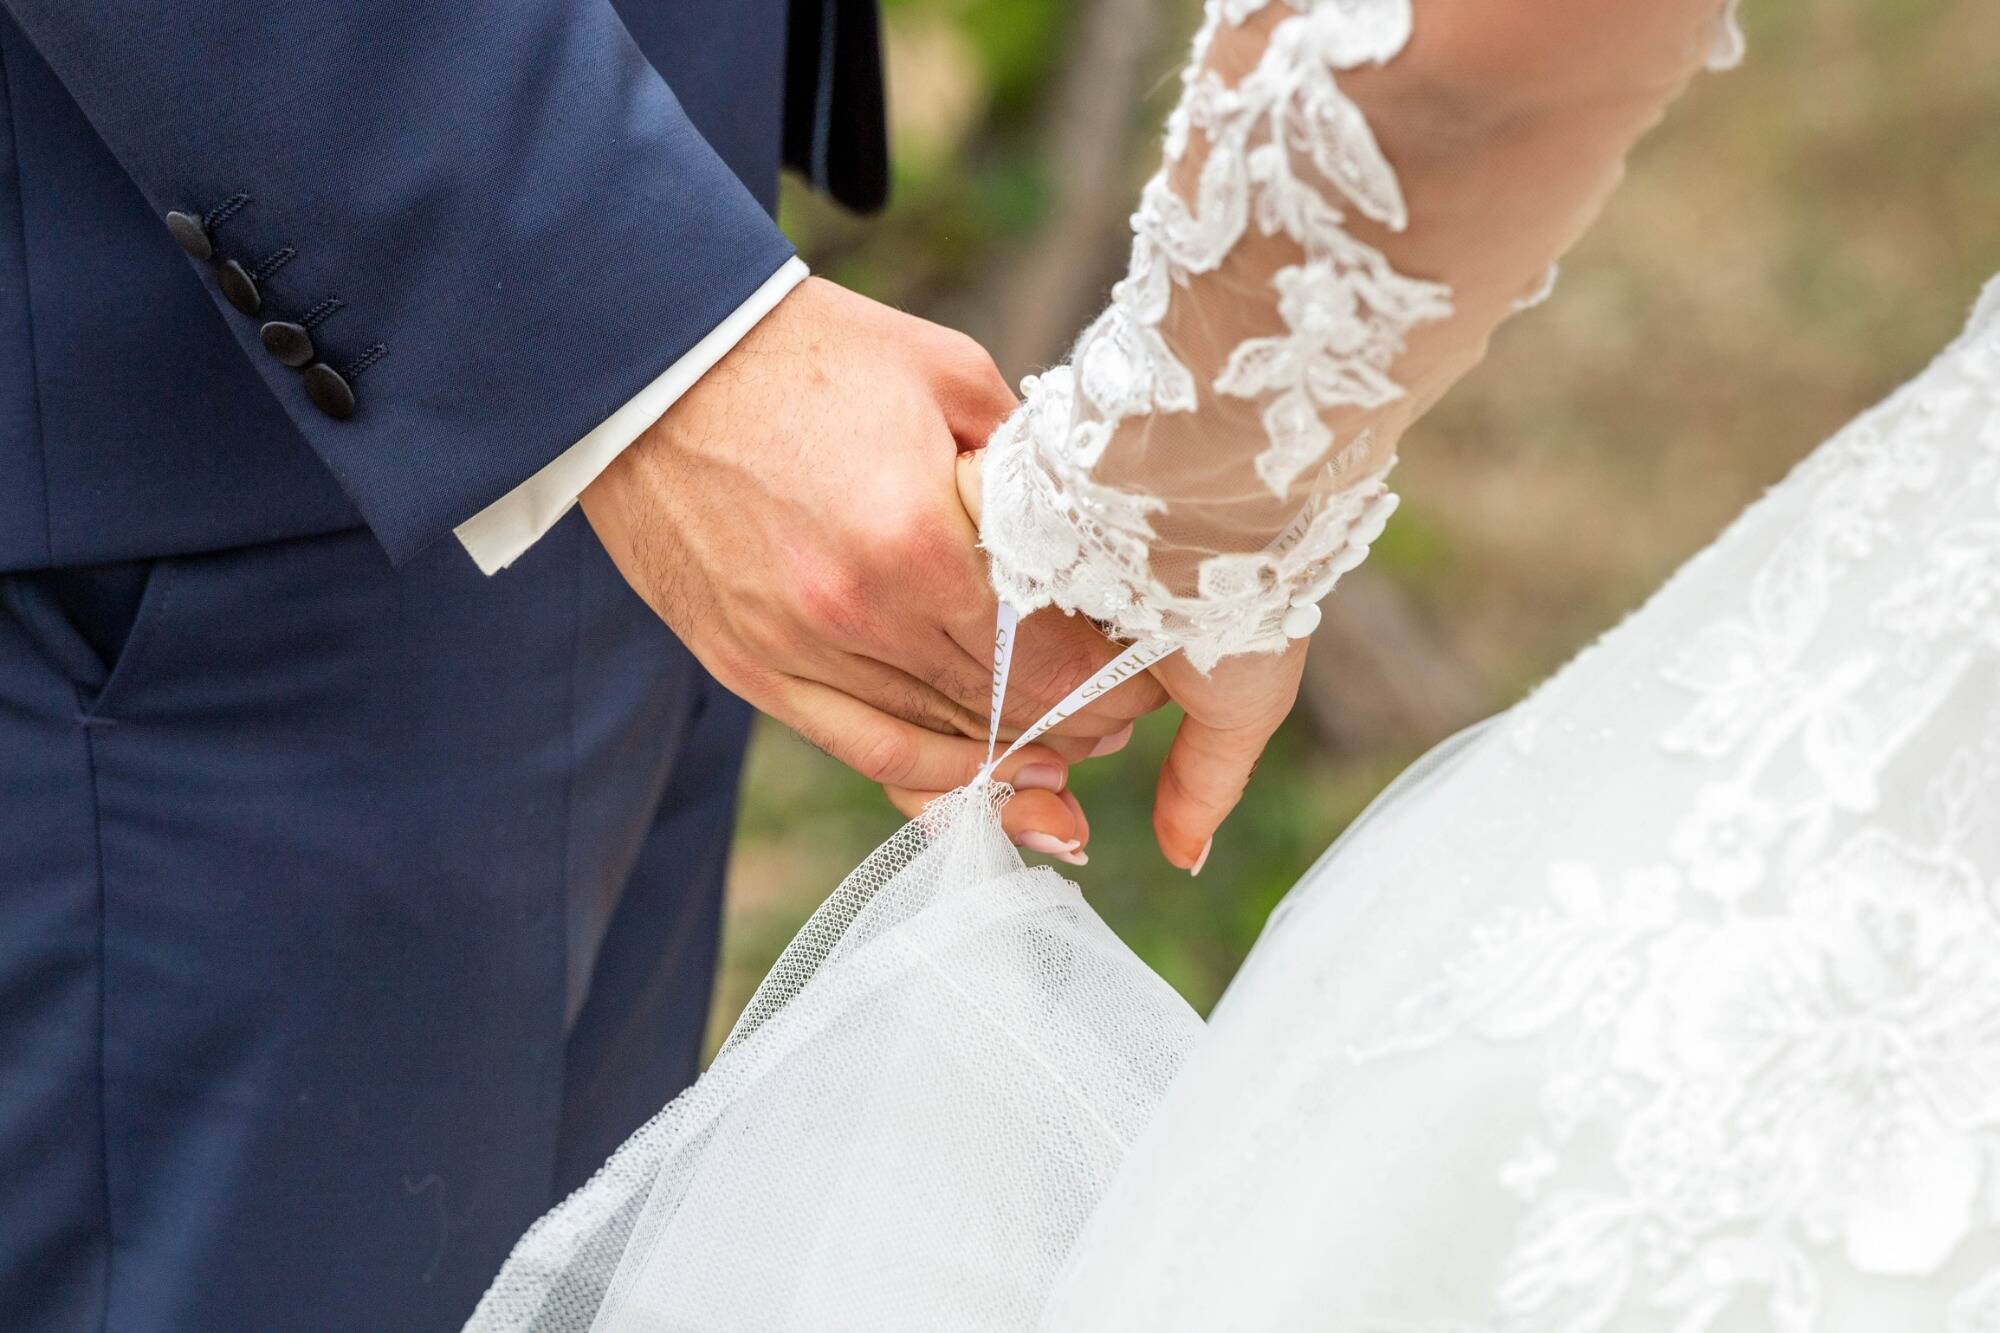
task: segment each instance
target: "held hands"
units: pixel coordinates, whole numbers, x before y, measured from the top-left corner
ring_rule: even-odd
[[[1283,653],[1244,655],[1225,659],[1206,677],[1178,653],[1153,666],[1148,679],[1184,710],[1157,784],[1153,820],[1156,839],[1168,862],[1197,875],[1205,863],[1216,832],[1239,801],[1266,745],[1291,709],[1299,691],[1307,641],[1294,640]],[[957,475],[961,501],[976,526],[981,513],[980,474],[977,454],[960,456]],[[1137,681],[1121,685],[1109,698],[1141,687]]]
[[[958,502],[954,459],[982,444],[1015,402],[986,353],[971,339],[811,278],[784,300],[582,494],[582,508],[625,578],[722,684],[886,789],[897,806],[912,816],[927,797],[970,781],[984,760],[995,609],[972,521]],[[1078,861],[1089,825],[1066,787],[1069,762],[1123,745],[1134,717],[1163,703],[1163,686],[1145,678],[1126,685],[1010,760],[998,774],[1020,793],[1002,813],[1009,835],[1029,848]],[[1083,620],[1049,613],[1025,621],[1017,645],[1005,723],[1015,735],[1118,651]]]

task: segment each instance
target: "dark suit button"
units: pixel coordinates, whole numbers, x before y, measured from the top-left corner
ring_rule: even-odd
[[[308,396],[319,409],[331,417],[344,420],[352,416],[356,405],[352,388],[344,377],[323,362],[315,362],[304,369],[303,377]]]
[[[231,260],[222,264],[218,277],[218,283],[224,295],[231,305],[246,315],[255,315],[261,307],[261,294],[256,282],[239,261]]]
[[[315,350],[308,330],[297,322],[273,321],[264,324],[260,331],[261,340],[267,351],[282,364],[295,368],[307,365],[314,358]]]
[[[180,211],[173,211],[166,214],[165,221],[170,233],[183,250],[195,260],[206,261],[213,257],[213,245],[199,217]]]

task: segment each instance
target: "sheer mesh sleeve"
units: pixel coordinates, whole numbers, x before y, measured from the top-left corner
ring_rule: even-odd
[[[983,469],[985,541],[998,593],[1021,612],[1052,604],[1096,618],[1120,637],[1172,640],[1203,670],[1228,654],[1277,649],[1318,623],[1317,602],[1363,557],[1397,502],[1386,481],[1402,429],[1480,356],[1493,326],[1549,287],[1554,263],[1615,181],[1625,152],[1702,60],[1725,64],[1738,51],[1733,20],[1712,0],[1634,8],[1614,0],[1548,0],[1529,8],[1432,0],[1415,39],[1411,0],[1210,0],[1165,138],[1163,163],[1134,212],[1130,269],[1064,364],[1024,383],[1024,404],[991,440]],[[1505,86],[1507,95],[1478,99],[1480,87]]]

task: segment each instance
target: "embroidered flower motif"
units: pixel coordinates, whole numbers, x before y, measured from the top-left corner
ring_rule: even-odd
[[[1463,950],[1399,1008],[1391,1037],[1351,1048],[1355,1060],[1390,1058],[1462,1036],[1539,1044],[1548,1063],[1528,1147],[1496,1164],[1498,1188],[1528,1201],[1490,1296],[1491,1333],[1603,1333],[1639,1327],[1706,1333],[1741,1327],[1812,1333],[1841,1290],[1828,1273],[1931,1282],[2000,1232],[2000,900],[1971,857],[2000,822],[2000,722],[1954,734],[1967,688],[1991,689],[2000,551],[1993,490],[1961,484],[1977,462],[1963,447],[2000,421],[2000,377],[1969,398],[1955,376],[1969,346],[2000,333],[1978,322],[1929,374],[1828,443],[1774,499],[1785,534],[1743,585],[1742,605],[1724,608],[1661,673],[1695,699],[1661,740],[1703,780],[1665,833],[1665,864],[1565,863],[1549,873],[1546,903],[1502,908],[1470,927]],[[1950,1298],[1947,1333],[2000,1333],[2000,1269],[1990,1269]],[[1888,553],[1910,574],[1876,577]]]
[[[1643,1202],[1690,1233],[1786,1208],[1808,1240],[1840,1243],[1858,1271],[1921,1275],[1940,1265],[1969,1230],[1987,1163],[1979,1131],[2000,1124],[2000,1069],[1980,1049],[2000,1019],[2000,979],[1992,975],[2000,934],[1969,866],[1919,852],[1870,829],[1800,878],[1790,914],[1679,929],[1653,947],[1650,982],[1620,1032],[1615,1064],[1664,1089],[1652,1108],[1631,1120],[1621,1151],[1621,1168]],[[1677,1093],[1692,1087],[1709,1090],[1692,1102]]]
[[[1923,639],[1935,638],[1955,628],[1970,630],[1991,642],[2000,643],[2000,519],[1982,519],[1949,526],[1932,537],[1923,569],[1898,583],[1885,598],[1879,611],[1885,627]]]
[[[1992,1269],[1954,1297],[1946,1312],[1945,1333],[2000,1333],[2000,1269]]]
[[[1718,785],[1701,790],[1693,809],[1677,829],[1669,850],[1684,867],[1690,884],[1724,902],[1733,902],[1758,886],[1766,872],[1766,855],[1784,826],[1774,806],[1738,786]]]
[[[1611,973],[1631,945],[1671,923],[1679,896],[1679,877],[1668,867],[1635,869],[1615,885],[1607,886],[1593,867],[1572,861],[1549,866],[1543,904],[1508,910],[1472,929],[1467,948],[1439,981],[1408,998],[1398,1008],[1396,1018],[1379,1039],[1350,1049],[1351,1058],[1367,1062],[1395,1051],[1423,1048],[1462,1026],[1494,1039],[1509,1040],[1537,1034],[1574,1012],[1585,996],[1611,980]]]
[[[1216,391],[1250,399],[1273,393],[1262,415],[1271,445],[1256,459],[1257,472],[1274,495],[1282,496],[1301,472],[1326,455],[1334,437],[1319,413],[1338,406],[1379,407],[1400,397],[1402,390],[1388,376],[1385,368],[1402,345],[1399,336],[1368,319],[1358,291],[1326,262],[1283,268],[1274,279],[1280,295],[1278,310],[1288,332],[1281,336],[1249,339],[1237,346],[1215,383]]]
[[[1532,1137],[1525,1141],[1518,1152],[1500,1167],[1498,1177],[1500,1184],[1510,1192],[1531,1200],[1539,1194],[1546,1183],[1555,1175],[1561,1164],[1561,1159],[1549,1145],[1540,1139]]]
[[[1321,598],[1364,555],[1375,532],[1348,533],[1339,526],[1382,516],[1380,473],[1324,466],[1341,442],[1324,418],[1332,410],[1379,408],[1402,394],[1388,373],[1409,329],[1452,312],[1448,287],[1406,278],[1344,228],[1348,207],[1397,229],[1407,220],[1400,188],[1365,119],[1339,87],[1339,72],[1391,58],[1410,37],[1411,0],[1212,0],[1165,137],[1168,167],[1147,183],[1135,213],[1131,264],[1108,309],[1077,342],[1070,372],[1040,377],[1021,409],[989,445],[985,461],[988,546],[997,592],[1022,612],[1053,603],[1107,620],[1122,637],[1170,637],[1204,670],[1226,654],[1282,648],[1286,611]],[[1253,402],[1267,438],[1253,469],[1270,495],[1302,503],[1296,521],[1264,550],[1190,544],[1194,590],[1183,576],[1170,588],[1153,568],[1157,531],[1200,532],[1207,493],[1165,501],[1103,480],[1108,452],[1124,449],[1123,421],[1196,411],[1202,398],[1196,377],[1161,330],[1176,294],[1220,267],[1254,224],[1259,234],[1289,239],[1303,257],[1272,278],[1277,333],[1248,338],[1228,352],[1209,389]],[[1292,12],[1272,25],[1256,66],[1228,84],[1203,59],[1218,34],[1281,2]],[[1198,134],[1206,147],[1195,181],[1178,189],[1171,173]]]

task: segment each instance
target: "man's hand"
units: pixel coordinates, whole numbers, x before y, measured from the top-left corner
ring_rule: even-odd
[[[582,494],[584,511],[625,578],[723,684],[908,803],[911,793],[945,791],[970,779],[983,761],[995,610],[973,526],[957,500],[954,460],[982,444],[1016,402],[992,362],[973,340],[810,278],[790,294]],[[1132,685],[1013,759],[1000,775],[1023,792],[1006,810],[1009,831],[1032,847],[1076,852],[1089,830],[1066,787],[1066,763],[1125,733],[1131,718],[1162,701],[1161,691]],[[1117,651],[1080,619],[1043,615],[1026,626],[1017,647],[1008,715],[1014,733]]]

